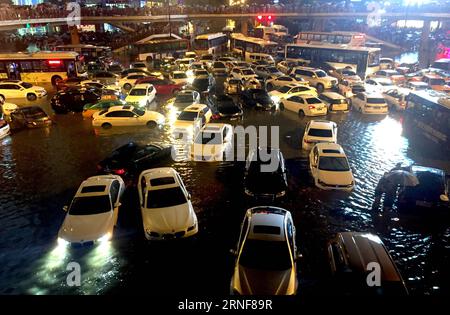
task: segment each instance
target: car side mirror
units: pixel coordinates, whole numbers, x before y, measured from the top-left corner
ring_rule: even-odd
[[[237,252],[235,249],[230,249],[229,252],[231,255],[236,256],[237,256],[238,253]]]
[[[440,200],[444,202],[449,202],[449,197],[447,195],[443,194],[440,195]]]
[[[66,205],[64,206],[63,206],[62,210],[63,208],[63,211],[67,212],[69,207]]]

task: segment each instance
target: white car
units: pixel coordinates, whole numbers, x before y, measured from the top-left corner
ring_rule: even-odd
[[[80,86],[85,88],[92,87],[98,88],[103,90],[107,89],[109,90],[113,90],[119,92],[121,92],[121,87],[120,87],[118,82],[115,84],[110,84],[106,85],[102,83],[98,80],[85,80],[80,82]]]
[[[92,123],[93,127],[101,127],[105,129],[108,129],[114,126],[146,126],[153,129],[163,124],[166,118],[161,114],[157,112],[136,108],[129,105],[124,106],[113,106],[107,109],[94,113]]]
[[[172,168],[163,167],[145,170],[140,174],[138,184],[138,189],[144,232],[146,239],[151,240],[160,240],[182,238],[188,237],[194,235],[198,232],[198,221],[191,202],[191,197],[186,188],[179,174]]]
[[[253,69],[249,68],[233,68],[230,73],[232,77],[237,78],[235,79],[240,79],[244,81],[248,80],[251,78],[257,78],[257,76]]]
[[[326,72],[322,70],[317,68],[305,67],[296,67],[292,69],[291,75],[297,78],[301,78],[309,82],[311,86],[315,87],[320,93],[325,89],[329,89],[337,86],[338,81],[336,78],[329,76]]]
[[[313,146],[317,143],[323,143],[321,142],[330,143],[337,143],[337,124],[334,122],[326,120],[311,120],[306,125],[303,137],[302,146],[303,150],[311,150]]]
[[[173,125],[172,135],[177,139],[185,137],[185,139],[189,141],[193,139],[200,130],[202,126],[209,122],[212,116],[212,112],[208,106],[204,104],[194,104],[185,108],[179,115]]]
[[[275,88],[287,85],[288,84],[296,84],[296,85],[300,84],[305,85],[309,85],[309,82],[304,80],[304,79],[299,78],[295,78],[285,75],[272,79],[266,80],[266,87],[268,91],[272,90]]]
[[[177,59],[175,62],[177,66],[180,71],[185,71],[189,69],[191,63],[195,62],[195,59],[193,58],[183,58],[181,59]]]
[[[392,80],[385,78],[370,78],[365,81],[365,89],[367,92],[374,93],[380,93],[396,88],[396,86],[392,81]]]
[[[137,61],[139,62],[132,62],[130,65],[130,69],[138,69],[146,71],[148,71],[146,63],[141,61]]]
[[[7,99],[13,98],[14,99],[25,98],[29,101],[33,101],[39,98],[45,97],[47,95],[47,91],[43,87],[35,86],[30,83],[17,80],[7,80],[0,82],[0,102],[4,102]]]
[[[200,55],[199,62],[201,62],[203,64],[206,69],[212,68],[211,67],[214,59],[214,55],[210,54],[206,54],[201,56]]]
[[[348,81],[351,85],[354,84],[362,83],[361,77],[357,74],[354,70],[346,68],[341,68],[343,69],[331,70],[329,73],[340,81],[344,80]]]
[[[63,244],[73,243],[100,242],[111,240],[114,231],[114,227],[117,223],[120,201],[122,195],[125,189],[124,181],[117,175],[101,175],[90,177],[82,182],[73,199],[70,205],[63,208],[67,213],[62,225],[58,233],[58,243]]]
[[[209,72],[207,70],[203,69],[197,69],[193,71],[193,77],[196,78],[209,78]]]
[[[15,104],[6,102],[1,105],[2,103],[1,101],[0,103],[1,106],[0,106],[2,110],[4,115],[6,116],[10,116],[12,112],[19,108],[19,106]]]
[[[349,103],[349,101],[343,96],[342,95],[335,92],[323,92],[323,93],[319,95],[319,100],[320,99],[326,104],[328,108],[328,112],[348,112],[350,108]]]
[[[393,82],[397,84],[400,84],[405,82],[406,80],[405,76],[401,74],[397,71],[392,69],[387,69],[385,70],[380,70],[371,75],[370,78],[385,78],[389,79]]]
[[[141,84],[138,84],[133,87],[125,99],[125,102],[130,105],[139,107],[143,107],[147,106],[148,107],[155,98],[156,94],[156,90],[152,84],[145,83]]]
[[[298,63],[294,61],[282,60],[284,61],[280,61],[277,65],[277,67],[282,73],[286,74],[289,74],[291,71],[293,67],[298,66]]]
[[[269,94],[272,99],[275,103],[279,103],[281,100],[286,99],[292,96],[307,95],[309,95],[317,97],[318,95],[317,91],[315,88],[307,86],[302,84],[297,84],[291,83],[286,85],[278,87],[278,88],[269,92]]]
[[[357,93],[352,99],[352,107],[361,113],[366,114],[388,114],[388,106],[385,100],[381,94],[377,93],[367,93],[363,92],[361,93]]]
[[[170,76],[170,80],[174,82],[176,84],[181,84],[185,85],[189,83],[188,75],[187,75],[186,71],[173,71],[171,75]]]
[[[2,139],[8,135],[10,131],[10,127],[8,123],[4,120],[0,112],[0,139]]]
[[[225,62],[219,61],[214,61],[212,65],[211,71],[213,75],[226,75],[228,71],[228,69],[225,64]]]
[[[327,106],[318,98],[313,96],[305,95],[296,95],[280,101],[279,106],[280,110],[286,109],[297,113],[301,116],[319,116],[327,114]]]
[[[316,186],[319,188],[326,190],[336,190],[351,191],[354,187],[355,181],[345,153],[341,146],[335,143],[317,143],[312,149],[309,156],[310,170]]]
[[[388,91],[381,93],[384,98],[387,104],[392,108],[393,108],[398,111],[402,111],[406,109],[407,97],[409,95],[410,91],[409,89],[402,88],[398,88],[396,89],[388,90]]]
[[[258,206],[247,210],[245,215],[236,249],[230,250],[236,258],[233,274],[230,285],[230,293],[234,295],[257,295],[261,296],[280,295],[296,295],[298,284],[296,262],[302,256],[297,252],[296,241],[296,232],[291,213],[284,209],[271,206]]]
[[[191,149],[191,158],[195,161],[208,161],[212,162],[217,161],[224,161],[229,155],[233,146],[233,129],[230,124],[212,123],[208,123],[203,127],[194,140]]]
[[[201,69],[206,70],[201,62],[193,62],[190,66],[186,73],[188,76],[193,78],[194,76],[194,71],[197,70]]]
[[[119,80],[119,86],[125,90],[129,90],[135,85],[137,80],[146,77],[146,75],[142,73],[133,73]]]

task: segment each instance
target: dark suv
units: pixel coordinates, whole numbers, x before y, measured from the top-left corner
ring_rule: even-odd
[[[94,104],[98,102],[101,98],[101,90],[93,88],[69,88],[54,95],[51,100],[51,106],[54,111],[59,114],[63,113],[74,112],[82,112],[85,105],[89,103]]]

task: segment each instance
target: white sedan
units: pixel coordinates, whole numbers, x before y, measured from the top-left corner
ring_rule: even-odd
[[[0,82],[0,102],[4,102],[7,99],[14,98],[12,99],[21,98],[25,98],[29,101],[33,101],[37,99],[37,98],[41,98],[47,95],[47,91],[43,87],[35,86],[30,83],[25,82],[17,80],[6,80]]]
[[[138,184],[138,191],[145,237],[149,240],[159,240],[181,238],[192,236],[198,232],[198,221],[191,202],[191,197],[186,188],[179,174],[172,168],[163,167],[145,170],[140,174]]]
[[[324,142],[329,143],[337,143],[337,124],[334,122],[326,120],[311,120],[306,125],[303,137],[302,145],[302,149],[306,150],[310,150],[316,143],[320,143]]]
[[[221,161],[225,160],[232,150],[233,142],[233,130],[231,124],[211,123],[207,123],[198,134],[195,139],[191,149],[191,156],[194,161]]]
[[[133,87],[125,99],[125,102],[130,105],[134,106],[143,107],[147,106],[148,107],[155,98],[156,94],[156,90],[152,84],[145,83],[143,84],[138,84]]]
[[[272,99],[275,103],[279,103],[281,100],[286,99],[292,96],[307,95],[313,96],[316,97],[318,96],[317,90],[315,88],[300,84],[295,84],[291,83],[277,88],[277,89],[270,91],[269,94]]]
[[[113,106],[105,110],[94,113],[92,123],[93,127],[101,127],[105,129],[108,129],[114,126],[146,126],[153,129],[160,125],[164,124],[165,118],[162,114],[157,112],[136,108],[132,106],[126,105],[124,106]]]
[[[113,235],[114,227],[117,223],[120,200],[125,188],[124,182],[119,175],[102,175],[91,177],[82,182],[70,205],[63,208],[67,213],[58,234],[58,243],[62,244],[75,243],[98,242],[108,241]]]
[[[275,88],[287,85],[288,84],[296,84],[309,85],[309,82],[303,79],[299,79],[291,77],[291,76],[284,75],[273,79],[270,79],[266,81],[266,86],[267,90],[272,90]]]
[[[365,81],[365,90],[370,93],[382,93],[389,90],[396,88],[396,86],[390,79],[386,78],[370,78]]]
[[[327,106],[318,98],[313,96],[305,95],[304,96],[300,95],[294,95],[294,96],[284,99],[279,103],[279,107],[282,111],[285,109],[298,113],[301,116],[319,116],[327,114]]]
[[[318,143],[312,149],[309,156],[310,170],[316,186],[319,188],[326,190],[337,190],[350,191],[354,188],[355,182],[347,157],[341,146],[335,143]]]

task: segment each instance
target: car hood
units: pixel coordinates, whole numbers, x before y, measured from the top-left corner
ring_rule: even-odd
[[[319,179],[327,184],[334,185],[350,185],[354,179],[352,174],[353,173],[349,171],[341,172],[336,172],[320,170],[319,169],[318,176]]]
[[[104,213],[91,215],[73,215],[67,214],[65,219],[60,229],[58,236],[70,242],[83,242],[96,240],[106,234],[114,223],[113,220],[113,211],[109,211]]]
[[[128,95],[125,99],[126,102],[140,102],[141,100],[145,100],[145,97],[143,96],[134,96]]]
[[[243,295],[290,295],[295,294],[296,288],[296,278],[295,269],[291,268],[286,270],[278,271],[272,271],[252,269],[238,265],[235,269],[234,280],[234,287],[240,287],[240,293]]]
[[[217,154],[222,153],[223,149],[223,145],[219,144],[216,145],[212,144],[198,144],[194,143],[192,149],[192,153],[195,155],[199,155],[205,157],[214,156]]]
[[[152,231],[161,232],[176,232],[184,229],[193,225],[195,221],[195,215],[190,202],[187,203],[168,208],[148,209],[141,209],[144,227]]]

